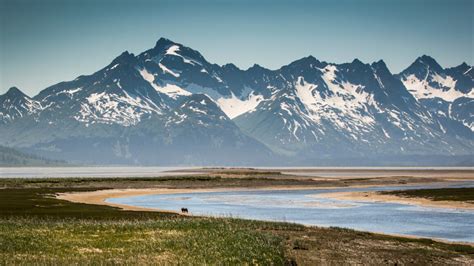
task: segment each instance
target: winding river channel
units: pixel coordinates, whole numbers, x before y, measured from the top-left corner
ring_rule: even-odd
[[[197,215],[235,217],[260,220],[281,221],[320,226],[334,226],[374,232],[436,238],[454,241],[474,242],[474,210],[442,208],[431,208],[404,204],[375,202],[366,202],[318,198],[318,194],[333,192],[408,189],[439,187],[435,183],[434,185],[362,188],[313,189],[307,190],[265,190],[183,193],[177,194],[134,196],[122,198],[109,198],[106,202],[124,204],[133,206],[177,211],[182,207],[187,207],[192,214]],[[442,187],[474,187],[474,182],[464,182]]]

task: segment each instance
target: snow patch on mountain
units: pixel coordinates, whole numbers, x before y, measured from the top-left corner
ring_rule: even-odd
[[[187,91],[176,85],[167,83],[163,86],[160,86],[154,83],[155,77],[154,75],[150,73],[144,68],[139,70],[140,75],[157,91],[165,94],[174,99],[182,95],[191,95],[191,93]]]
[[[241,94],[240,96],[236,96],[231,92],[231,96],[225,96],[219,93],[214,89],[201,86],[194,84],[190,84],[185,87],[180,95],[204,94],[210,99],[217,104],[218,107],[231,119],[245,113],[254,111],[258,104],[264,99],[262,95],[257,94],[251,89],[247,87]]]
[[[207,115],[207,112],[204,110],[202,110],[196,107],[190,106],[188,106],[189,109],[196,113],[200,113],[206,115]]]
[[[470,68],[466,70],[463,74],[463,75],[467,75],[473,68],[474,67],[470,67]]]
[[[35,113],[42,110],[43,109],[41,103],[32,99],[28,98],[24,98],[24,103],[20,105],[20,109],[21,108],[27,111],[27,113],[25,114],[30,114]],[[15,105],[14,109],[19,112],[19,114],[23,115],[19,109]]]
[[[202,64],[196,61],[183,56],[177,52],[181,49],[180,48],[178,45],[171,45],[167,50],[165,54],[167,55],[171,55],[181,57],[185,63],[191,64],[192,65],[196,65],[196,64],[200,65]]]
[[[231,119],[232,119],[240,115],[245,113],[254,111],[258,105],[263,99],[263,95],[257,95],[252,92],[247,96],[243,99],[237,98],[232,92],[231,97],[222,97],[216,100],[217,104],[226,115]]]
[[[16,119],[19,118],[30,115],[35,114],[45,109],[44,108],[39,101],[34,100],[26,96],[14,99],[7,98],[0,102],[0,123],[7,123],[11,122]]]
[[[81,103],[81,108],[78,115],[74,116],[75,120],[88,124],[100,123],[109,124],[119,124],[125,126],[130,126],[135,125],[142,120],[141,119],[144,114],[150,114],[154,113],[161,114],[160,110],[157,106],[150,102],[137,97],[133,97],[124,91],[124,95],[108,94],[104,92],[101,93],[93,93],[86,98],[86,102]]]
[[[461,120],[461,123],[467,127],[473,132],[474,132],[474,122],[472,122],[470,123],[465,120]]]
[[[424,79],[420,80],[413,73],[402,79],[404,85],[413,96],[418,99],[435,98],[440,98],[448,102],[452,102],[458,98],[466,96],[469,97],[474,97],[474,94],[472,90],[468,95],[456,90],[455,87],[456,81],[452,77],[448,76],[443,76],[436,74],[432,76],[431,80],[429,80],[428,75]],[[438,85],[438,88],[431,85],[433,83]]]
[[[159,67],[162,69],[163,73],[168,73],[172,75],[177,78],[181,75],[178,73],[176,73],[169,69],[164,65],[161,63],[159,63]]]
[[[333,65],[329,65],[324,68],[319,70],[323,72],[322,78],[330,92],[327,95],[317,90],[317,85],[308,83],[301,76],[297,78],[295,85],[296,92],[298,97],[305,106],[308,113],[308,117],[313,121],[318,123],[323,119],[328,119],[343,129],[349,129],[354,126],[367,127],[371,127],[375,122],[374,118],[368,113],[367,108],[368,103],[371,102],[372,97],[366,92],[361,91],[364,86],[352,84],[346,81],[337,81],[337,67]]]
[[[65,94],[70,98],[72,99],[74,94],[82,90],[82,88],[75,88],[77,89],[64,90],[57,93],[55,94],[57,95],[61,94]]]
[[[37,111],[42,109],[41,106],[41,104],[37,101],[30,99],[25,98],[23,104],[22,102],[20,106],[16,106],[14,104],[10,104],[10,101],[8,100],[4,102],[2,107],[8,110],[16,110],[21,117],[23,113],[20,109],[22,109],[28,112],[29,113],[33,113]]]
[[[181,56],[176,52],[179,51],[179,46],[177,45],[173,45],[171,46],[167,49],[166,54],[174,55],[177,56]]]

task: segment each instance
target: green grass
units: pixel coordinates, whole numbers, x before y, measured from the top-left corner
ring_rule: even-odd
[[[9,188],[0,190],[0,265],[37,263],[44,264],[82,264],[86,260],[88,264],[145,263],[182,263],[192,261],[198,264],[214,264],[218,263],[243,264],[255,263],[262,264],[282,264],[284,260],[282,239],[274,234],[257,230],[270,227],[274,229],[293,227],[297,229],[302,227],[295,225],[264,223],[234,219],[221,219],[197,217],[189,217],[157,212],[147,212],[125,211],[112,207],[74,203],[52,197],[57,193],[76,191],[86,191],[91,189],[63,188]]]
[[[56,188],[60,189],[65,188],[100,189],[109,188],[147,188],[158,187],[181,188],[187,188],[246,187],[286,186],[294,185],[327,186],[331,184],[330,182],[324,182],[318,183],[311,180],[301,180],[285,178],[278,178],[274,179],[270,178],[247,175],[236,177],[226,177],[219,175],[190,175],[188,176],[150,177],[105,178],[10,178],[0,179],[0,188]]]
[[[245,220],[229,218],[190,217],[156,212],[125,211],[107,206],[74,203],[54,198],[57,193],[94,190],[109,188],[140,187],[154,185],[185,187],[202,187],[208,185],[260,184],[261,180],[237,180],[214,177],[185,177],[162,180],[144,178],[116,179],[83,179],[5,180],[0,182],[4,188],[0,190],[0,265],[36,265],[79,264],[84,265],[149,264],[192,264],[196,265],[211,264],[248,264],[271,265],[297,264],[302,265],[333,264],[423,264],[468,264],[474,262],[474,246],[442,243],[427,239],[413,239],[361,232],[348,229],[308,227],[296,224]]]
[[[108,184],[114,185],[112,184],[123,183],[132,184],[141,182],[152,183],[165,184],[169,182],[193,182],[197,181],[200,182],[204,181],[208,182],[213,181],[218,181],[222,178],[219,176],[197,175],[193,176],[146,177],[135,177],[115,178],[111,177],[99,178],[92,177],[90,178],[86,177],[62,178],[8,178],[0,179],[0,186],[11,188],[15,187],[19,187],[23,188],[28,187],[49,187],[52,185],[58,185],[61,187],[77,187],[83,185],[88,185],[93,184],[107,187]]]
[[[390,191],[379,192],[383,194],[402,196],[403,197],[408,197],[427,198],[436,201],[453,201],[474,202],[474,188],[441,188],[439,189],[418,189],[412,190]]]
[[[67,218],[96,219],[138,218],[155,218],[173,216],[178,216],[172,214],[153,212],[146,212],[124,211],[117,208],[105,206],[74,203],[64,200],[55,199],[54,194],[75,191],[88,191],[92,189],[70,188],[34,188],[16,189],[8,188],[0,190],[0,217],[10,217],[14,216],[23,217],[44,217]]]
[[[101,221],[33,219],[8,219],[0,222],[0,264],[28,264],[32,263],[49,264],[104,264],[130,263],[137,264],[181,264],[186,263],[201,264],[283,264],[285,260],[281,238],[272,234],[259,232],[248,226],[246,221],[219,220],[208,218],[181,219],[150,219]]]

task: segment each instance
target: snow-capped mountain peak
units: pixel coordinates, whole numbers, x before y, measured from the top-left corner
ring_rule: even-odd
[[[6,93],[0,96],[0,124],[5,124],[14,121],[15,119],[34,114],[41,111],[42,107],[40,103],[34,100],[15,87],[11,87]]]
[[[272,71],[256,64],[244,71],[231,63],[221,66],[210,63],[197,51],[168,39],[160,38],[154,47],[136,55],[125,52],[116,57],[111,63],[94,73],[48,87],[32,98],[13,88],[0,97],[0,145],[29,147],[47,155],[72,156],[80,150],[97,155],[95,158],[103,162],[105,158],[130,162],[130,158],[136,158],[140,162],[160,162],[170,160],[180,163],[187,160],[200,164],[230,160],[235,163],[234,155],[243,161],[252,158],[266,158],[271,154],[301,160],[312,160],[316,158],[338,158],[343,154],[348,157],[426,154],[467,154],[474,148],[474,107],[472,67],[466,64],[444,69],[430,56],[421,56],[402,73],[393,76],[383,60],[368,64],[356,59],[349,63],[337,64],[320,61],[312,56],[307,56]]]
[[[400,73],[399,76],[404,85],[417,99],[438,98],[448,102],[452,102],[457,99],[463,97],[474,97],[473,88],[474,90],[474,83],[472,79],[463,85],[458,83],[465,83],[466,76],[469,72],[467,68],[462,74],[453,75],[453,71],[449,71],[449,69],[444,69],[431,57],[425,55],[416,59],[414,63],[405,70]]]

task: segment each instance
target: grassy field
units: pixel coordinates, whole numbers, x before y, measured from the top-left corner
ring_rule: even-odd
[[[113,207],[74,203],[54,198],[56,193],[91,190],[119,187],[163,186],[194,187],[208,187],[217,183],[224,186],[260,183],[252,179],[246,181],[211,177],[185,177],[160,180],[146,179],[97,179],[0,180],[0,256],[0,265],[23,264],[173,264],[242,264],[279,265],[352,264],[439,264],[469,264],[474,262],[474,247],[468,245],[440,243],[427,239],[412,239],[382,235],[337,228],[318,228],[286,223],[265,222],[226,218],[189,217],[155,212],[124,211]],[[295,182],[278,180],[268,182]]]
[[[115,220],[39,219],[24,218],[6,219],[0,223],[0,256],[2,263],[8,264],[31,263],[52,264],[97,264],[108,263],[112,264],[123,263],[145,264],[170,263],[183,264],[189,262],[197,264],[214,264],[218,263],[231,264],[253,263],[262,264],[284,264],[285,258],[281,238],[271,233],[260,232],[254,229],[263,225],[252,225],[252,222],[233,220],[166,218],[161,217],[156,219],[136,219],[124,218]],[[286,229],[285,225],[272,225],[272,228]]]
[[[474,202],[474,188],[441,188],[439,189],[419,189],[411,190],[393,191],[389,191],[381,192],[382,194],[395,195],[404,197],[421,198],[427,198],[436,201],[453,201]]]

